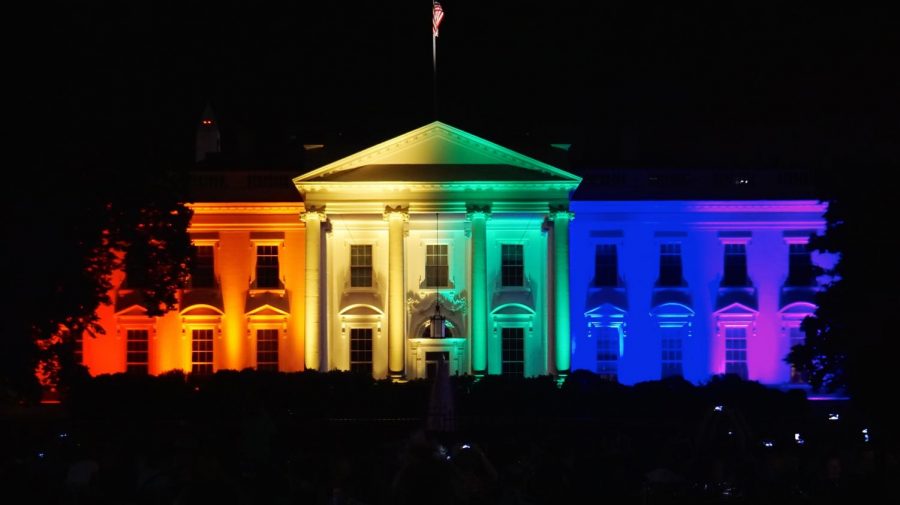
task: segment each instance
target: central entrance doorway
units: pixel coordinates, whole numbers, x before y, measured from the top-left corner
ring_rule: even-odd
[[[433,378],[437,375],[439,361],[444,361],[448,363],[448,370],[451,375],[464,374],[468,372],[465,362],[465,338],[410,338],[408,344],[407,379]]]

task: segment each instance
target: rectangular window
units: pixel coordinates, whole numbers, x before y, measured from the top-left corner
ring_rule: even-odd
[[[746,244],[725,244],[724,269],[724,275],[722,283],[723,286],[738,287],[748,286],[749,282],[747,274],[747,267]]]
[[[791,350],[796,346],[805,344],[806,333],[799,327],[789,327],[789,345]],[[791,366],[790,377],[790,382],[794,384],[803,384],[807,382],[805,377],[802,371],[798,370]]]
[[[597,374],[603,379],[613,381],[618,381],[618,361],[620,354],[620,333],[618,328],[614,327],[600,327],[594,330],[597,337]]]
[[[213,329],[194,329],[192,332],[192,374],[207,375],[212,374],[213,370]]]
[[[502,329],[502,363],[501,374],[511,376],[524,376],[524,328],[514,328],[506,327]]]
[[[149,331],[145,329],[129,329],[126,333],[126,344],[127,348],[126,361],[126,371],[130,373],[148,374],[148,357]]]
[[[789,272],[787,281],[787,285],[792,286],[810,286],[815,284],[815,280],[810,250],[808,244],[789,244]]]
[[[448,245],[444,244],[431,244],[426,246],[426,287],[449,287]]]
[[[517,244],[503,244],[501,249],[501,278],[502,286],[524,286],[524,272],[523,245]]]
[[[671,244],[660,244],[660,265],[658,285],[666,287],[675,287],[683,285],[681,248],[681,244],[677,243]]]
[[[257,343],[257,370],[262,371],[278,371],[278,362],[279,358],[278,349],[278,343],[279,329],[259,329],[256,331]]]
[[[742,327],[725,328],[725,374],[735,374],[746,380],[748,377],[747,354],[746,337],[747,329]]]
[[[272,288],[276,289],[280,288],[279,273],[278,245],[257,245],[256,276],[256,288]]]
[[[372,254],[372,245],[350,245],[350,261],[351,287],[372,287],[373,283]]]
[[[350,328],[350,371],[371,375],[373,371],[372,358],[372,353],[373,331],[371,328]]]
[[[684,327],[661,327],[661,351],[662,349],[661,361],[662,365],[661,376],[663,378],[683,375],[683,358],[682,351]]]
[[[189,286],[192,288],[211,288],[215,287],[214,267],[214,247],[210,245],[193,246],[193,253],[190,275],[190,282]]]
[[[598,244],[595,250],[595,269],[594,286],[601,287],[614,287],[618,286],[617,246],[614,244]]]

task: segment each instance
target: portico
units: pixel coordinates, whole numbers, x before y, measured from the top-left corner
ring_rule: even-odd
[[[568,370],[568,299],[560,291],[568,281],[568,205],[570,195],[580,181],[578,177],[442,123],[437,121],[293,179],[305,202],[307,230],[306,257],[306,362],[308,368],[371,370],[374,376],[412,379],[427,376],[430,362],[440,358],[451,361],[451,373],[535,375]],[[430,324],[438,303],[445,322],[445,332],[432,331]],[[545,222],[556,229],[548,235]],[[562,330],[565,338],[551,338]]]

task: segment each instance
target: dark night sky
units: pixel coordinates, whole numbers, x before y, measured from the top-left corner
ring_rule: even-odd
[[[668,1],[663,7],[626,2],[520,1],[516,3],[448,0],[443,2],[446,15],[438,43],[441,120],[514,147],[526,140],[576,143],[598,163],[620,163],[626,158],[648,164],[676,165],[741,163],[762,165],[819,164],[831,160],[897,161],[900,116],[896,17],[887,9],[765,6],[765,2],[736,2],[705,8]],[[69,5],[41,23],[43,36],[32,37],[39,58],[29,59],[29,99],[60,131],[56,153],[81,161],[136,158],[162,164],[192,159],[193,129],[207,100],[213,102],[225,134],[226,147],[262,164],[278,162],[278,153],[293,144],[341,138],[364,146],[432,121],[430,7],[428,0],[377,2],[286,2],[274,7],[251,1],[162,2],[145,0],[121,3],[89,1]]]

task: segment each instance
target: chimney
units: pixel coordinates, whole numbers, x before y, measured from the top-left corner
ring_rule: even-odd
[[[196,162],[200,162],[206,159],[210,153],[221,153],[221,145],[220,134],[217,123],[212,110],[211,104],[207,103],[198,125],[196,137]]]

